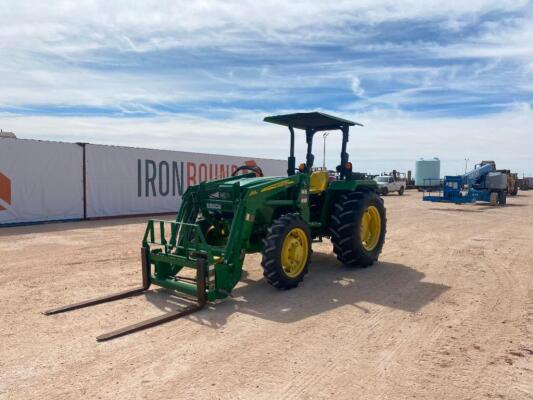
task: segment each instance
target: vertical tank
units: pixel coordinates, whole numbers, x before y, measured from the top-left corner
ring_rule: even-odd
[[[440,183],[440,161],[437,157],[430,159],[426,160],[422,158],[416,161],[415,172],[415,185],[420,186],[438,186]]]

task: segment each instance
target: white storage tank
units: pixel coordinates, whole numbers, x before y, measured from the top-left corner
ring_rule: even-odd
[[[426,160],[422,158],[416,161],[415,170],[415,185],[424,187],[431,186],[440,186],[440,161],[437,157],[430,159]]]

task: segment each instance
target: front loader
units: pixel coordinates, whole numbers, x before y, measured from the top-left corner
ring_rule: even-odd
[[[267,117],[266,122],[287,126],[290,133],[290,150],[286,177],[258,177],[253,169],[246,174],[198,184],[187,189],[175,221],[150,220],[145,231],[141,249],[143,283],[140,287],[132,290],[47,311],[46,314],[53,314],[144,293],[152,284],[169,289],[195,300],[194,305],[97,337],[98,341],[107,340],[178,318],[203,308],[206,303],[227,298],[241,278],[245,254],[262,252],[262,265],[266,281],[277,289],[292,289],[299,285],[310,267],[313,242],[331,237],[334,252],[341,263],[349,266],[368,267],[378,259],[385,239],[386,219],[384,204],[378,193],[377,183],[371,180],[355,180],[346,150],[349,137],[349,127],[360,124],[321,113],[313,112]],[[341,130],[342,146],[336,177],[330,178],[327,171],[313,171],[314,157],[312,151],[313,139],[315,132]],[[305,162],[296,167],[295,156],[295,129],[304,130],[307,149]]]

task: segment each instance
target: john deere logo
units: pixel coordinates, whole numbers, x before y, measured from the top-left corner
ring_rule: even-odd
[[[0,211],[6,210],[6,206],[12,205],[11,204],[11,180],[6,176],[0,172]]]

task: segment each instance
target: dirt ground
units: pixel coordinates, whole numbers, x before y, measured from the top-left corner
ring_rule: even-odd
[[[54,224],[0,229],[0,399],[271,399],[533,399],[533,192],[522,192],[505,207],[478,205],[463,206],[422,202],[418,192],[407,192],[405,196],[387,196],[388,234],[380,262],[368,269],[350,269],[339,264],[332,254],[330,243],[316,244],[311,269],[300,288],[284,292],[273,289],[262,278],[259,255],[246,256],[246,275],[234,293],[234,297],[186,318],[108,342],[96,343],[96,335],[175,309],[180,300],[161,288],[134,298],[54,316],[43,316],[41,310],[134,286],[140,282],[139,248],[146,218]]]

